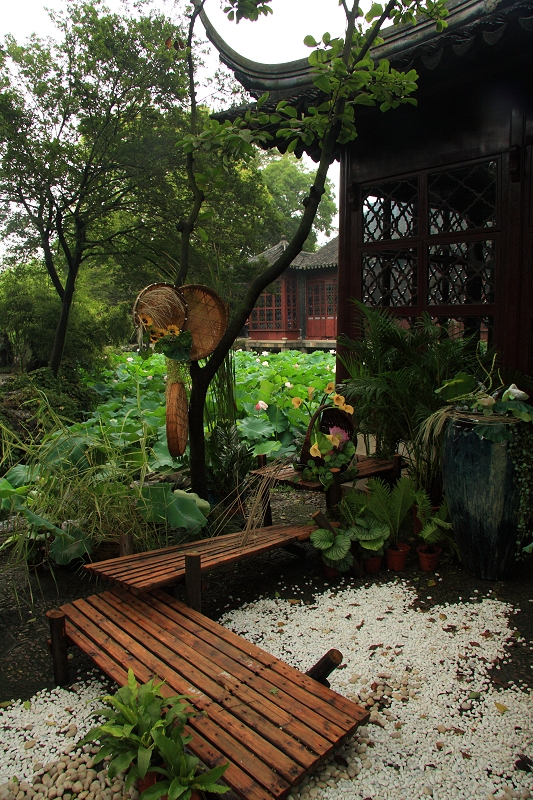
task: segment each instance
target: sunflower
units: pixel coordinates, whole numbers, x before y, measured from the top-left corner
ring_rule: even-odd
[[[180,330],[178,326],[173,324],[169,324],[166,329],[166,333],[172,335],[177,336],[180,334]]]
[[[153,323],[153,319],[149,315],[145,313],[141,313],[140,315],[139,313],[139,319],[142,325],[146,327],[150,327]]]

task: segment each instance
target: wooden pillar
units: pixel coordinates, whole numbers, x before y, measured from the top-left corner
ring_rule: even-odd
[[[329,681],[327,679],[331,672],[341,664],[343,657],[341,652],[336,649],[331,649],[312,667],[305,674],[328,688],[330,687]]]
[[[59,610],[54,609],[45,613],[49,621],[50,631],[50,647],[53,661],[54,679],[56,685],[61,686],[68,684],[69,680],[67,641],[65,629],[65,614]]]
[[[201,556],[199,552],[195,551],[190,551],[192,552],[185,555],[185,576],[186,602],[189,607],[201,613]]]
[[[133,554],[133,535],[129,534],[121,533],[119,541],[119,556],[125,556]]]
[[[395,481],[399,480],[401,476],[402,466],[402,456],[399,454],[393,454],[393,475]]]

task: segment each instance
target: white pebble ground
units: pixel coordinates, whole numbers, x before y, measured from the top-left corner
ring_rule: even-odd
[[[344,654],[343,666],[330,676],[331,688],[369,707],[372,722],[303,785],[291,797],[357,800],[413,800],[420,798],[475,800],[529,798],[533,788],[533,774],[514,769],[520,753],[533,757],[533,710],[531,694],[516,687],[495,690],[486,671],[496,659],[505,657],[507,640],[515,638],[508,622],[513,609],[507,604],[486,598],[479,602],[432,607],[428,612],[413,607],[416,593],[401,581],[324,593],[310,606],[295,600],[260,600],[224,616],[221,623],[304,672],[324,653],[334,646]]]
[[[508,640],[519,642],[508,621],[514,609],[505,603],[485,598],[477,602],[436,606],[425,612],[414,607],[416,592],[403,581],[323,592],[310,606],[298,600],[262,599],[227,614],[220,622],[287,662],[305,671],[332,646],[342,651],[345,661],[330,677],[332,688],[369,708],[372,720],[288,796],[294,800],[428,800],[508,800],[533,797],[533,774],[514,769],[521,752],[533,758],[533,710],[531,693],[517,687],[494,689],[487,672],[497,659],[505,659]],[[118,785],[112,786],[103,772],[92,774],[89,752],[76,751],[75,743],[93,724],[91,712],[100,705],[96,698],[108,690],[95,678],[72,689],[39,692],[29,703],[16,702],[0,712],[0,800],[18,800],[62,797],[66,800],[119,800]]]

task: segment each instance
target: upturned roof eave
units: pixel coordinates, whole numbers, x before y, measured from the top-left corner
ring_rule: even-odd
[[[531,10],[531,2],[527,0],[453,0],[449,4],[448,26],[443,33],[437,34],[434,21],[427,20],[419,22],[416,26],[391,26],[383,30],[381,35],[385,42],[371,52],[376,60],[385,58],[393,62],[400,59],[404,62],[410,53],[414,57],[417,50],[430,48],[437,39],[456,40],[461,31],[492,16],[496,13],[521,7]],[[209,39],[219,52],[220,60],[234,72],[237,79],[251,94],[257,96],[267,91],[275,94],[302,91],[313,88],[311,68],[306,58],[288,62],[275,64],[260,63],[244,57],[231,48],[217,32],[203,10],[200,15]],[[197,5],[201,0],[193,0]]]

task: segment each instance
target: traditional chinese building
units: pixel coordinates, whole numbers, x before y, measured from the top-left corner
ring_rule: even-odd
[[[408,105],[382,114],[378,108],[362,108],[357,119],[358,139],[341,149],[338,334],[353,332],[353,305],[348,300],[355,297],[370,305],[386,306],[403,319],[411,319],[425,311],[435,318],[456,320],[457,327],[485,335],[498,350],[506,367],[533,373],[533,0],[461,0],[449,4],[448,28],[438,35],[432,22],[424,22],[412,27],[389,28],[383,32],[384,44],[372,51],[375,58],[388,58],[393,68],[404,71],[415,68],[419,76],[416,107]],[[279,65],[254,64],[232,52],[208,27],[208,33],[242,84],[256,97],[268,89],[275,103],[283,96],[302,106],[317,99],[306,60]]]
[[[316,252],[301,252],[279,279],[262,293],[248,321],[249,340],[246,347],[263,349],[288,347],[301,350],[330,349],[337,334],[337,308],[338,236]],[[263,260],[272,265],[287,246],[287,240],[283,238],[280,242],[257,256],[255,260]]]

